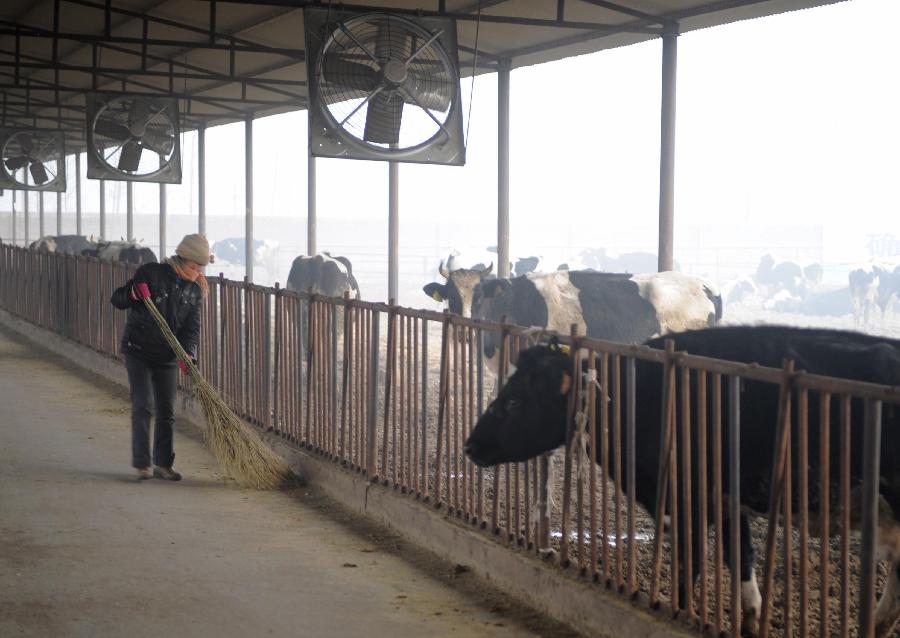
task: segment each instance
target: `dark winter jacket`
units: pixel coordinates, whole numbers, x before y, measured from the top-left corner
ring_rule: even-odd
[[[156,363],[174,362],[175,354],[166,341],[154,319],[145,307],[143,301],[131,300],[130,293],[134,284],[142,282],[148,285],[152,299],[180,343],[189,355],[196,357],[200,327],[201,289],[197,283],[179,278],[172,267],[165,263],[148,263],[139,267],[134,276],[112,294],[111,303],[119,309],[129,309],[121,344],[122,352],[134,355]]]

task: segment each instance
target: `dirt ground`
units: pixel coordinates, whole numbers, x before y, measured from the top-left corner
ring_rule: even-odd
[[[223,477],[195,434],[176,433],[177,468],[186,475],[182,483],[134,480],[130,466],[129,406],[125,392],[80,372],[61,360],[22,343],[8,333],[0,331],[0,513],[0,635],[5,636],[360,636],[577,636],[571,630],[518,605],[465,570],[415,548],[396,535],[347,513],[314,489],[302,486],[283,492],[255,492],[241,489]]]

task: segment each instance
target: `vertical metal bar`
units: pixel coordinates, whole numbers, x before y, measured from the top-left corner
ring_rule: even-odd
[[[253,230],[253,115],[248,115],[245,119],[245,247],[246,275],[249,282],[253,283],[253,257],[254,253]]]
[[[133,182],[129,181],[126,184],[126,238],[129,242],[134,240],[133,215],[134,214],[133,207]]]
[[[697,464],[698,486],[698,542],[699,562],[698,566],[700,583],[699,620],[701,629],[705,631],[708,627],[708,605],[707,554],[708,540],[707,531],[708,497],[707,480],[708,474],[707,443],[707,373],[703,370],[697,370],[697,402],[696,406],[697,420]]]
[[[732,575],[731,582],[731,610],[732,636],[740,636],[741,611],[740,580],[741,565],[740,558],[740,536],[741,532],[740,515],[740,387],[741,378],[733,375],[728,377],[729,393],[729,506]]]
[[[367,432],[368,436],[367,443],[367,470],[370,478],[374,476],[375,470],[375,454],[377,410],[377,390],[379,375],[379,325],[380,313],[374,310],[371,314],[370,357],[368,375],[369,388],[367,413],[368,417]]]
[[[216,29],[216,0],[211,0],[209,8],[209,44],[215,44],[216,39],[215,35]]]
[[[861,584],[859,598],[861,637],[870,638],[875,635],[876,570],[878,564],[877,551],[879,489],[880,471],[881,419],[882,406],[880,401],[866,400],[865,405],[863,445],[862,539],[861,548]],[[888,578],[897,578],[897,573],[889,573]]]
[[[12,191],[12,208],[11,215],[12,227],[11,234],[12,244],[15,248],[17,244],[17,207],[16,209],[18,191]],[[12,258],[15,259],[15,253],[11,253]],[[18,272],[17,268],[16,272]]]
[[[388,227],[388,295],[389,303],[396,304],[398,299],[399,238],[399,162],[388,162],[389,176],[389,204]]]
[[[28,191],[23,191],[23,208],[24,230],[24,246],[27,248],[30,242],[30,224],[29,203],[30,195]]]
[[[501,61],[498,68],[498,223],[497,250],[498,254],[497,275],[502,278],[509,277],[509,240],[510,234],[509,211],[509,151],[510,109],[509,105],[510,93],[510,61]]]
[[[56,192],[56,235],[62,235],[62,192]]]
[[[167,214],[166,184],[160,182],[159,187],[159,240],[160,244],[159,249],[159,260],[162,261],[166,258],[167,252],[166,232]]]
[[[827,638],[829,630],[830,595],[829,590],[830,554],[830,486],[829,481],[830,467],[830,394],[823,392],[820,397],[819,422],[820,431],[819,440],[819,486],[820,494],[819,499],[820,513],[819,517],[820,527],[820,608],[819,612],[820,628],[819,634],[821,638]]]
[[[844,393],[841,397],[841,472],[840,476],[841,492],[841,638],[847,638],[850,634],[850,534],[846,531],[850,529],[850,470],[851,466],[850,449],[850,396]]]
[[[45,237],[45,215],[44,196],[44,192],[40,191],[38,194],[39,220],[39,233],[38,238]]]
[[[82,235],[82,223],[81,178],[81,170],[80,153],[74,153],[75,165],[75,179],[76,213],[76,235]]]
[[[800,603],[799,636],[805,638],[809,635],[808,626],[809,587],[808,578],[808,549],[809,527],[808,492],[809,466],[808,459],[809,455],[808,418],[808,391],[804,387],[799,394],[799,417],[798,421],[799,453],[797,474],[799,495],[798,512],[800,519],[799,567]]]
[[[683,607],[687,612],[690,618],[693,614],[693,582],[692,563],[693,539],[692,518],[693,514],[692,491],[692,466],[691,449],[692,441],[690,399],[690,369],[685,366],[682,370],[681,404],[682,414],[682,496],[683,537],[682,541],[684,548],[682,569],[684,575],[683,580],[685,597],[683,601]]]
[[[307,194],[307,255],[313,255],[317,254],[317,230],[316,226],[317,218],[317,213],[316,206],[317,202],[316,193],[316,158],[309,152],[308,157]]]
[[[601,364],[600,377],[601,393],[600,404],[602,408],[600,415],[600,464],[602,468],[601,479],[601,517],[602,561],[603,565],[602,574],[604,582],[608,583],[610,576],[609,551],[609,510],[608,506],[609,472],[609,433],[610,429],[609,416],[610,395],[609,390],[609,355],[604,351],[601,355]],[[589,468],[592,478],[595,472],[593,468]],[[589,394],[589,400],[593,401],[593,395]],[[590,358],[594,359],[593,353],[589,353]]]
[[[673,269],[674,259],[674,181],[676,102],[676,80],[678,23],[667,23],[663,32],[662,72],[661,134],[660,149],[659,226],[659,238],[658,267],[659,271],[668,271]]]
[[[200,123],[197,130],[198,140],[198,233],[206,235],[206,173],[205,169],[206,147],[206,123]],[[210,6],[215,6],[213,1]]]
[[[427,471],[428,465],[428,425],[429,421],[428,412],[428,388],[429,384],[428,373],[429,369],[428,338],[430,321],[422,319],[422,328],[421,393],[421,400],[422,410],[420,428],[421,426],[421,493],[423,498],[427,498],[428,492],[428,475]]]
[[[101,241],[106,239],[106,213],[105,180],[100,179],[99,182],[99,233]]]
[[[628,579],[629,583],[628,588],[629,594],[633,596],[638,593],[636,577],[637,565],[637,552],[635,535],[636,479],[636,367],[634,357],[628,357],[626,372],[626,427],[627,459],[626,463],[627,473],[627,493],[628,505],[627,524],[629,543],[629,557],[628,561],[629,571]]]

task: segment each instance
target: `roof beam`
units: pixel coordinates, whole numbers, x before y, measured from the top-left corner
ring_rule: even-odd
[[[110,43],[140,45],[144,43],[143,37],[109,36],[64,32],[55,35],[52,30],[24,26],[5,20],[0,20],[0,25],[7,28],[0,28],[0,36],[11,35],[26,38],[58,39],[103,45]],[[271,47],[263,45],[227,44],[211,43],[207,41],[193,41],[174,39],[157,39],[151,40],[154,46],[233,51],[240,53],[260,53],[285,56],[300,62],[305,61],[305,51],[301,49]]]
[[[661,34],[661,29],[639,25],[615,25],[583,21],[575,21],[507,16],[467,12],[435,11],[355,4],[341,3],[340,9],[364,12],[389,12],[394,14],[421,17],[443,17],[461,21],[478,21],[491,23],[579,30],[594,32],[598,36],[610,33],[627,32],[644,33],[654,35]],[[237,2],[243,4],[261,4],[301,8],[305,6],[328,6],[328,3],[305,0],[216,0],[220,2]]]

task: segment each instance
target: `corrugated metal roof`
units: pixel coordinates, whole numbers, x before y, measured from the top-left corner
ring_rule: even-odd
[[[110,0],[4,0],[0,5],[0,84],[7,124],[66,129],[71,149],[83,144],[85,93],[94,90],[170,95],[179,98],[186,128],[305,108],[307,99],[302,6],[315,3],[293,0],[227,2],[222,0]],[[341,3],[342,8],[446,15],[457,20],[461,75],[471,75],[477,54],[477,73],[494,71],[500,63],[514,68],[636,43],[659,37],[664,28],[674,25],[682,32],[837,2],[833,0],[576,0],[557,2],[549,0],[373,0],[373,4]]]

